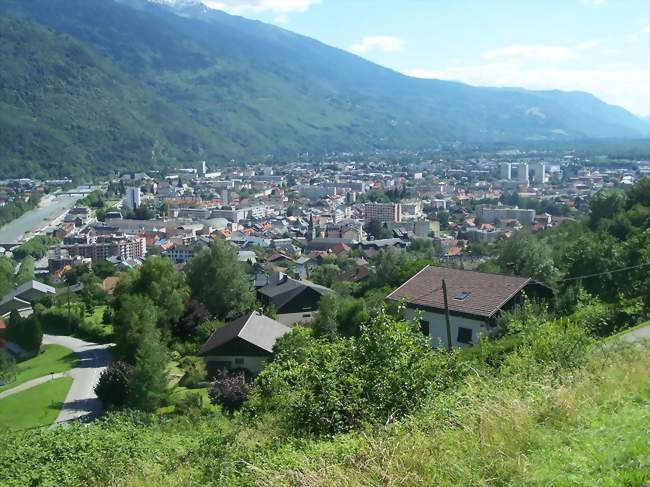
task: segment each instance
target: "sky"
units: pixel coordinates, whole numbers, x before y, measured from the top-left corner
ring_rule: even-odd
[[[612,104],[619,105],[640,116],[650,116],[650,1],[643,0],[201,0],[208,6],[276,25],[359,55],[371,61],[411,76],[462,81],[474,85],[587,91]]]

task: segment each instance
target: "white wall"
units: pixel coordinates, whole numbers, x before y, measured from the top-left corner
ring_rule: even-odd
[[[207,366],[209,362],[230,362],[230,368],[245,368],[254,373],[259,373],[264,367],[266,363],[266,358],[262,357],[234,356],[205,356],[204,360]],[[235,363],[235,359],[243,359],[243,364]]]
[[[446,326],[444,313],[437,313],[429,311],[407,308],[405,311],[406,318],[427,321],[429,324],[429,335],[431,336],[433,348],[445,348],[447,345]],[[457,341],[459,327],[467,328],[472,330],[472,340],[471,345],[477,344],[480,334],[486,334],[489,332],[487,324],[481,320],[450,315],[450,326],[451,330],[452,346],[459,347],[466,347],[471,344],[462,343]]]
[[[306,324],[311,322],[313,318],[317,311],[306,311],[304,312],[280,314],[277,315],[277,321],[288,326],[292,326],[297,323]]]

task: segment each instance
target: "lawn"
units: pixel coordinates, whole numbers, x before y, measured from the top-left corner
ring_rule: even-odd
[[[78,360],[77,356],[69,349],[59,345],[45,345],[42,352],[37,356],[17,364],[17,372],[16,379],[12,382],[4,385],[0,387],[0,392],[6,390],[33,379],[50,374],[50,372],[63,372],[76,367]]]
[[[55,379],[0,400],[0,429],[21,430],[50,425],[55,422],[63,402],[72,383],[72,378],[66,377]]]

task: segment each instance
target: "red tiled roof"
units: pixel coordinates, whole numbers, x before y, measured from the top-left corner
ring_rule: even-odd
[[[516,294],[533,281],[529,278],[477,272],[439,267],[427,266],[388,296],[389,300],[404,301],[409,304],[444,310],[444,301],[442,289],[442,279],[447,283],[449,311],[485,317],[491,317]],[[469,293],[465,299],[456,299],[461,293]]]

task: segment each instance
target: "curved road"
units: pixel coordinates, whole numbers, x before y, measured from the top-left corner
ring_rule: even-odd
[[[101,373],[107,366],[111,359],[109,350],[110,344],[100,344],[84,341],[70,336],[44,335],[43,344],[56,344],[70,349],[79,356],[79,365],[64,374],[72,378],[73,382],[64,402],[61,410],[56,420],[56,424],[66,423],[73,420],[90,421],[98,417],[102,410],[102,406],[93,390]]]

